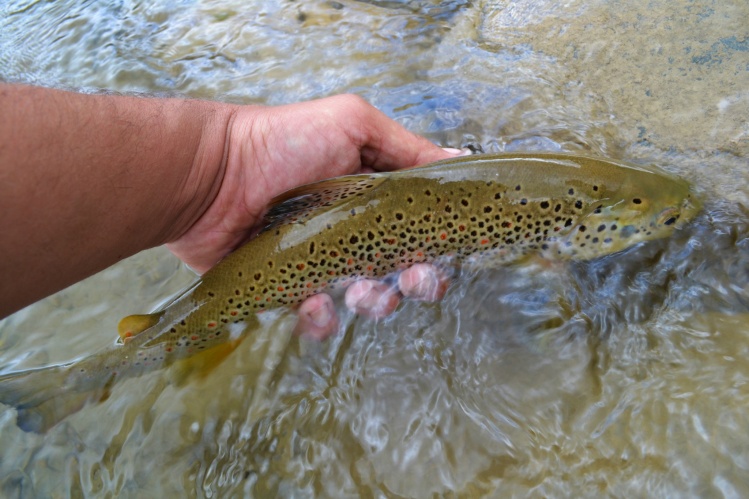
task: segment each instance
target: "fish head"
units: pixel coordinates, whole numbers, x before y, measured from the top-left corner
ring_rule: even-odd
[[[589,209],[560,241],[568,256],[579,259],[585,259],[621,251],[642,242],[664,238],[693,219],[703,207],[688,183],[681,180],[660,174],[656,176],[652,175],[634,176],[630,185],[625,185],[604,199],[590,204]]]

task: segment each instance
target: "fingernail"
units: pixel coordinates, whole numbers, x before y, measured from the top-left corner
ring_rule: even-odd
[[[325,305],[310,313],[310,317],[314,325],[318,327],[322,327],[326,326],[330,323],[332,315],[331,305],[326,303]]]
[[[472,154],[472,151],[470,149],[442,148],[444,151],[456,156],[467,156]]]
[[[459,149],[453,148],[442,148],[444,151],[450,154],[457,155],[458,155],[464,152],[463,151]]]

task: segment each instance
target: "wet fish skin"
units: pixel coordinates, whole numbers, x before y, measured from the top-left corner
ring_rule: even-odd
[[[267,227],[254,239],[231,254],[206,273],[199,282],[159,313],[124,318],[120,326],[121,344],[65,366],[0,376],[0,401],[19,408],[19,425],[28,430],[43,431],[88,401],[105,398],[113,382],[185,359],[192,359],[220,345],[236,345],[257,322],[256,314],[270,309],[294,305],[321,291],[339,288],[360,277],[378,278],[418,262],[456,261],[473,268],[514,263],[534,254],[551,259],[589,259],[619,251],[643,241],[665,237],[692,218],[701,209],[688,184],[656,169],[592,157],[557,153],[515,153],[459,157],[408,170],[342,177],[304,186],[281,195],[266,217]],[[34,381],[52,373],[57,381]]]

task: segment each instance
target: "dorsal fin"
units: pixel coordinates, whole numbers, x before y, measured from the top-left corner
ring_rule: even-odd
[[[290,223],[302,223],[309,218],[310,214],[320,208],[332,206],[345,199],[362,194],[378,186],[387,178],[383,175],[373,174],[363,174],[338,177],[302,186],[285,192],[273,199],[263,221],[264,231],[277,226]]]

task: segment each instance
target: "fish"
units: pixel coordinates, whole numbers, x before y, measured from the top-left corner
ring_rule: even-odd
[[[127,316],[119,323],[119,341],[115,345],[71,363],[0,375],[0,403],[16,407],[18,425],[26,431],[43,432],[88,403],[105,400],[115,382],[178,362],[225,356],[258,325],[258,314],[282,307],[293,307],[316,293],[341,289],[358,278],[383,278],[415,263],[444,261],[473,269],[520,263],[533,256],[554,260],[586,260],[615,253],[645,241],[666,237],[696,216],[702,206],[688,183],[656,168],[590,156],[561,153],[506,153],[459,157],[401,171],[343,176],[299,187],[277,197],[268,210],[260,233],[207,271],[198,282],[156,313]]]

